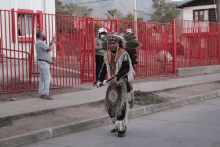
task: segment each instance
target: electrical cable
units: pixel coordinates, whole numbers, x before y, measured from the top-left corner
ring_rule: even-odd
[[[98,1],[94,1],[82,3],[77,3],[77,5],[79,4],[83,4],[92,3],[99,2],[110,1],[108,0],[100,0]]]

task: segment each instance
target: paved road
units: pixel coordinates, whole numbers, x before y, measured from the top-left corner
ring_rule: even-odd
[[[109,133],[111,125],[95,128],[89,130],[71,134],[60,137],[50,139],[39,142],[35,144],[31,144],[24,147],[220,147],[220,100],[219,98],[181,107],[175,108],[149,115],[138,117],[129,121],[128,128],[128,132],[124,138],[118,138],[117,134],[113,134]]]

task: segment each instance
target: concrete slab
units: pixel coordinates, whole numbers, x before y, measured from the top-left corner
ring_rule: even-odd
[[[215,65],[211,66],[205,66],[199,67],[183,68],[177,69],[177,76],[192,76],[199,75],[208,74],[219,73],[220,71],[220,65]]]
[[[17,106],[6,104],[0,103],[0,118],[2,118],[10,116],[18,115],[33,112],[31,111],[36,111],[36,109],[32,109],[24,106]]]
[[[35,112],[43,110],[51,109],[55,109],[64,107],[77,105],[92,102],[103,100],[105,97],[107,86],[106,86],[99,88],[92,87],[92,84],[88,85],[83,85],[83,87],[87,87],[92,90],[75,92],[62,94],[54,96],[55,99],[51,101],[52,100],[45,100],[37,98],[21,100],[17,101],[2,103],[0,105],[0,118],[10,116],[19,115],[21,114]],[[164,81],[153,81],[142,83],[133,84],[134,90],[139,90],[147,92],[152,91],[162,90],[166,89],[179,87],[189,85],[204,83],[216,81],[220,80],[220,73],[216,74],[204,75],[190,77],[186,77],[175,79],[171,79]]]

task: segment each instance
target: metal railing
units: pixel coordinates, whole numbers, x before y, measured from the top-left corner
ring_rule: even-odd
[[[51,88],[59,88],[91,83],[95,81],[95,38],[98,34],[98,29],[102,27],[106,28],[110,32],[115,32],[126,33],[126,29],[132,29],[137,36],[138,41],[140,45],[137,54],[139,63],[135,67],[136,72],[135,79],[153,77],[175,75],[177,68],[194,67],[199,66],[216,65],[220,63],[220,58],[219,41],[220,37],[219,32],[219,24],[203,22],[173,19],[172,24],[159,23],[138,21],[110,19],[98,20],[94,20],[94,18],[86,17],[51,14],[47,14],[40,12],[34,13],[30,11],[18,11],[0,10],[0,67],[0,93],[6,93],[26,91],[37,90],[39,82],[38,62],[35,47],[36,37],[36,32],[40,30],[44,31],[47,37],[46,44],[49,44],[54,34],[56,35],[56,44],[54,50],[51,54],[53,59],[50,70],[52,77]],[[5,61],[1,62],[2,57]]]

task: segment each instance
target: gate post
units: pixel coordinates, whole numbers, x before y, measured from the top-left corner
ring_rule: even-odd
[[[33,36],[35,36],[34,31],[35,33],[34,29],[35,31],[35,14],[32,14],[32,44],[30,56],[29,61],[29,77],[30,91],[32,88],[32,80],[31,82],[32,78],[32,70],[34,63],[33,64],[34,55],[33,57],[34,53],[34,41],[35,37]]]
[[[92,65],[93,69],[93,84],[96,80],[96,69],[95,54],[95,34],[94,29],[95,31],[94,22],[95,24],[94,18],[90,18],[92,19],[90,25],[91,23],[90,27],[91,37],[92,35],[91,42],[91,50],[92,58],[91,58],[93,63],[93,67]]]
[[[115,27],[114,32],[118,32],[118,27],[119,29],[118,24],[118,19],[116,19],[115,22]]]
[[[218,63],[220,63],[220,42],[218,41],[217,42],[218,57]],[[220,38],[220,32],[218,31],[220,31],[219,27],[220,29],[220,24],[218,22],[217,24],[217,34],[216,32],[217,36],[217,40],[219,40]]]
[[[175,18],[172,19],[173,34],[173,54],[174,52],[173,59],[173,66],[175,76],[177,73],[177,62],[176,64],[177,60],[176,57],[177,59],[177,44],[176,39],[177,35],[176,37],[176,31]]]
[[[148,60],[148,56],[146,55],[148,55],[147,50],[147,30],[148,26],[147,28],[147,22],[145,22],[145,28],[144,26],[145,30],[145,47],[146,61],[146,77],[148,77],[148,65],[147,62],[148,64],[147,58]]]

